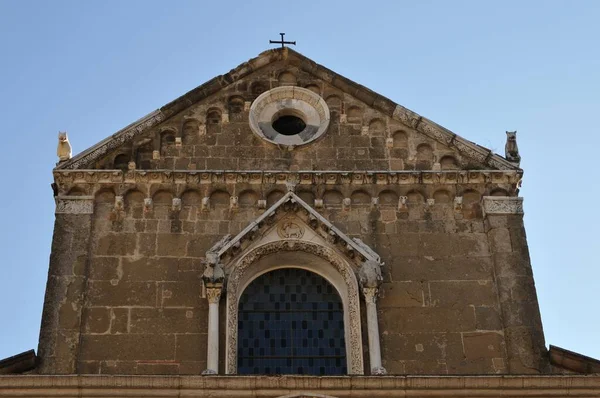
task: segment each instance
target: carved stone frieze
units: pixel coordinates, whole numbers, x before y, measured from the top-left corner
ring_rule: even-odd
[[[55,214],[92,214],[94,210],[94,200],[93,196],[57,196],[56,199],[56,207]]]
[[[523,197],[492,196],[483,196],[482,201],[484,214],[524,214],[523,207]]]
[[[75,184],[120,183],[165,183],[184,184],[190,186],[196,186],[205,184],[222,183],[229,185],[242,184],[275,184],[285,186],[293,189],[297,184],[308,185],[361,185],[368,184],[387,185],[434,184],[479,183],[486,181],[509,184],[516,184],[522,179],[522,171],[510,170],[488,170],[466,171],[447,170],[437,171],[417,171],[413,170],[368,172],[364,171],[340,171],[323,173],[316,171],[305,171],[299,176],[297,172],[288,172],[236,171],[225,174],[220,171],[179,171],[159,170],[151,171],[135,170],[125,173],[121,171],[91,170],[80,171],[64,170],[54,170],[54,178],[62,193],[65,187]]]

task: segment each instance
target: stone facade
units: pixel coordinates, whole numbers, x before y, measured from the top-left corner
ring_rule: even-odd
[[[355,271],[355,285],[364,252],[341,243],[357,238],[381,260],[381,282],[374,288],[381,364],[388,374],[506,374],[549,373],[550,366],[545,346],[518,193],[522,172],[516,165],[448,131],[430,121],[318,65],[289,49],[269,51],[179,98],[55,169],[57,212],[39,348],[39,374],[155,374],[200,375],[207,367],[209,304],[202,276],[211,262],[206,253],[225,236],[242,233],[291,191],[323,219],[312,226],[311,212],[299,210],[308,229]],[[301,146],[281,145],[263,140],[250,129],[249,114],[253,101],[268,90],[284,86],[307,88],[325,100],[330,113],[328,129],[312,142]],[[357,311],[363,364],[354,374],[371,374],[374,346],[368,333],[367,306],[362,293]],[[236,373],[227,367],[227,301],[221,298],[218,308],[218,374]],[[241,244],[222,258],[226,281],[252,244]],[[276,223],[255,233],[262,239],[277,228]],[[280,240],[302,237],[280,235]]]

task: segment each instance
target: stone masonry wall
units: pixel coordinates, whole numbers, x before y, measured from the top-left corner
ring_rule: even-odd
[[[322,75],[326,83],[294,61],[281,59],[260,68],[196,103],[188,102],[156,126],[141,132],[84,170],[55,170],[58,198],[89,200],[89,211],[57,213],[39,349],[41,374],[199,374],[206,369],[207,321],[208,305],[200,282],[207,250],[227,234],[235,235],[284,195],[291,183],[297,194],[347,235],[361,239],[381,255],[385,267],[378,305],[383,366],[392,374],[480,374],[545,372],[548,366],[521,215],[484,215],[480,206],[482,196],[517,196],[521,170],[495,171],[465,156],[465,141],[454,136],[445,145],[422,133],[421,118],[403,124],[393,116],[394,107],[384,114],[357,99],[370,95],[355,84],[344,87],[344,80]],[[247,113],[253,100],[271,88],[288,85],[303,87],[318,93],[328,104],[332,120],[326,133],[312,144],[292,149],[263,141],[250,130]],[[221,345],[225,339],[225,303],[221,300]],[[363,330],[365,371],[369,373],[367,333]],[[221,346],[220,373],[223,369],[225,349]]]
[[[444,170],[467,169],[482,169],[482,165],[464,157],[457,151],[418,132],[414,129],[366,105],[352,96],[296,67],[280,62],[268,66],[233,84],[197,104],[191,106],[141,135],[135,141],[116,150],[98,162],[94,168],[107,169],[127,169],[129,162],[134,161],[138,169],[213,170],[431,170],[436,162]],[[268,89],[285,85],[294,85],[306,88],[315,92],[325,99],[331,115],[331,121],[327,133],[313,144],[291,150],[266,142],[251,132],[249,126],[249,110],[251,102]]]
[[[467,187],[424,188],[418,185],[399,188],[373,185],[297,187],[298,193],[312,206],[319,197],[325,201],[321,213],[351,237],[359,237],[380,254],[385,264],[384,279],[378,303],[383,364],[392,374],[478,374],[535,372],[544,370],[544,347],[521,216],[484,218],[480,206],[480,196],[495,189],[491,184],[472,184]],[[63,308],[77,308],[84,299],[81,321],[66,312],[59,312],[59,323],[71,322],[78,341],[68,353],[55,353],[56,363],[69,363],[70,358],[78,358],[71,372],[114,374],[198,374],[206,368],[207,299],[201,297],[200,277],[203,271],[205,251],[226,234],[236,234],[264,211],[257,206],[259,198],[274,202],[286,188],[276,184],[257,187],[232,209],[229,192],[242,190],[234,184],[212,184],[209,208],[202,205],[202,198],[207,194],[199,189],[147,186],[140,185],[124,194],[124,209],[115,208],[115,192],[121,185],[102,184],[79,189],[96,193],[87,268],[84,274],[86,290],[61,291]],[[56,246],[53,253],[52,269],[78,263],[66,248]],[[57,220],[55,246],[65,240],[59,236],[73,222],[61,215]],[[69,373],[68,368],[47,367],[43,373]],[[225,338],[224,304],[221,300],[222,345]],[[143,204],[150,191],[154,191],[152,207]],[[181,209],[173,209],[173,197],[182,198]],[[407,205],[399,207],[399,194],[407,194]],[[363,332],[365,359],[368,351],[367,334]],[[345,196],[352,198],[350,206],[342,204]],[[79,226],[84,236],[89,225],[84,223]],[[461,206],[453,199],[460,194],[463,199]],[[379,197],[379,205],[372,205],[372,197]],[[39,352],[44,357],[50,358],[45,350]],[[52,318],[45,312],[45,322]]]

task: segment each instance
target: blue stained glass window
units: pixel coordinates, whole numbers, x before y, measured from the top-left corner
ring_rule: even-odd
[[[321,276],[305,270],[294,268],[285,268],[269,272],[258,277],[246,288],[239,301],[238,328],[238,374],[296,374],[319,375],[342,375],[347,373],[342,301],[335,288]]]

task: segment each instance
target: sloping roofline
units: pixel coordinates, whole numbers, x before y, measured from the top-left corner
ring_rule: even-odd
[[[488,166],[492,169],[507,170],[521,170],[519,167],[488,149],[463,138],[430,120],[351,80],[317,63],[288,47],[268,50],[245,62],[223,75],[217,76],[138,120],[75,156],[71,159],[58,165],[54,170],[77,169],[84,167],[125,143],[144,131],[155,126],[172,116],[256,71],[277,61],[285,60],[361,101],[367,105],[400,122],[411,127],[433,139],[454,148],[466,157]]]

